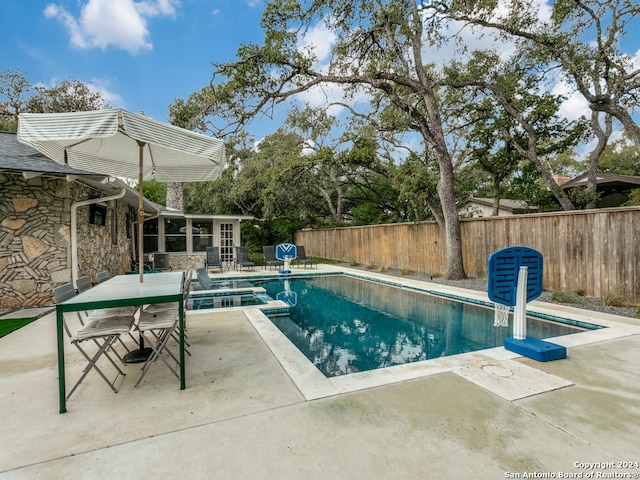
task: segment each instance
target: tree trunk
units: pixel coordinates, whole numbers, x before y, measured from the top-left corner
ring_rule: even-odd
[[[603,130],[600,125],[598,112],[592,110],[591,123],[594,132],[597,138],[597,144],[589,155],[589,160],[587,174],[587,180],[586,193],[589,200],[585,208],[590,209],[596,208],[597,178],[597,171],[600,157],[606,147],[612,132],[612,118],[610,114],[605,114],[605,129]]]
[[[500,180],[496,177],[495,179],[494,177],[493,188],[493,205],[492,216],[499,216],[500,196]]]
[[[535,155],[528,157],[533,161],[541,175],[546,185],[556,198],[564,211],[568,211],[575,210],[575,207],[564,190],[555,180],[551,174],[540,161],[536,153]]]
[[[428,195],[426,199],[427,206],[431,211],[440,228],[444,231],[445,227],[445,223],[443,214],[440,205],[435,197],[435,196]]]
[[[640,127],[635,122],[632,117],[626,109],[613,104],[597,104],[591,103],[590,106],[594,110],[606,113],[612,116],[621,122],[629,137],[634,143],[640,153]]]
[[[462,244],[459,218],[455,200],[454,179],[453,169],[451,161],[446,162],[440,162],[440,179],[437,189],[441,203],[444,220],[445,230],[445,248],[446,270],[444,275],[446,279],[456,280],[467,278],[464,268],[462,253]]]
[[[497,87],[490,85],[488,86],[494,97],[517,122],[519,123],[529,136],[526,151],[513,137],[505,127],[501,129],[503,134],[509,141],[514,149],[519,153],[534,163],[542,178],[545,183],[565,211],[575,210],[575,207],[562,187],[557,184],[549,170],[543,165],[538,156],[537,148],[538,144],[538,135],[535,128],[525,117],[522,112],[517,109]]]
[[[415,122],[420,126],[419,130],[425,142],[434,148],[436,160],[439,166],[439,179],[437,189],[444,221],[445,253],[445,278],[454,280],[467,278],[464,268],[462,253],[462,246],[459,216],[456,202],[453,163],[446,144],[439,104],[435,89],[436,85],[433,79],[427,73],[423,60],[423,29],[422,16],[418,10],[417,2],[409,2],[411,11],[413,31],[410,37],[415,73],[421,88],[421,94],[425,105],[427,118],[423,120],[417,118],[418,112],[412,108],[409,112]]]

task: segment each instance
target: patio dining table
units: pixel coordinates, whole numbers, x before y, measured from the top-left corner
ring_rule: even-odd
[[[140,283],[138,275],[118,275],[66,301],[56,305],[58,358],[59,390],[60,413],[66,413],[65,361],[64,356],[64,340],[63,313],[105,308],[148,305],[149,304],[178,302],[179,310],[179,336],[180,390],[186,389],[185,368],[184,329],[183,272],[166,272],[164,273],[144,274],[144,281]]]

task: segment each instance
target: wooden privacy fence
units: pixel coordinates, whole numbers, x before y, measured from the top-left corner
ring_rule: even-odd
[[[615,288],[624,288],[627,297],[640,299],[640,207],[619,208],[467,219],[461,219],[462,249],[465,270],[468,276],[486,278],[488,258],[494,251],[508,246],[521,245],[533,248],[541,252],[544,259],[544,271],[543,286],[545,290],[583,291],[587,296],[604,297]],[[424,222],[419,224],[409,223],[297,231],[295,237],[296,244],[304,246],[308,256],[352,262],[377,268],[407,269],[425,272],[435,275],[445,272],[445,257],[444,238],[436,222]]]

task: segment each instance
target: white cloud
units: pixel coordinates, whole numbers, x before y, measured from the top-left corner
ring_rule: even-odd
[[[329,104],[329,103],[341,101],[344,99],[344,92],[340,85],[333,84],[325,84],[300,93],[295,97],[299,100],[313,107],[317,107]],[[343,108],[338,106],[335,106],[328,112],[333,115],[337,115]]]
[[[425,39],[423,51],[426,60],[440,66],[452,60],[465,61],[470,57],[470,52],[474,50],[492,50],[499,52],[501,59],[506,59],[517,49],[513,42],[499,37],[497,31],[467,26],[462,22],[451,21],[445,24],[441,33],[443,37],[450,40],[439,46],[434,46],[430,44],[426,36],[430,33],[425,29]],[[534,0],[531,7],[537,9],[539,22],[544,23],[551,19],[552,7],[546,0]],[[489,20],[498,21],[509,16],[508,3],[498,1],[494,16]],[[468,48],[466,52],[463,47]]]
[[[150,17],[157,16],[167,16],[174,17],[176,14],[176,7],[180,6],[180,0],[160,0],[150,1],[146,0],[133,3],[135,8],[141,15]]]
[[[317,145],[312,139],[308,139],[304,141],[303,146],[301,153],[302,156],[308,156],[314,154],[316,150],[317,146]]]
[[[319,23],[307,30],[305,35],[298,40],[298,49],[301,50],[311,49],[315,54],[319,63],[325,62],[328,58],[331,52],[331,49],[335,42],[336,36],[334,32],[330,30],[323,23]]]
[[[176,16],[176,9],[180,4],[180,0],[151,0],[135,2],[134,0],[88,0],[81,8],[80,14],[77,19],[61,5],[49,4],[44,11],[45,16],[49,18],[56,18],[63,23],[69,32],[71,44],[82,49],[98,48],[105,49],[110,46],[123,49],[132,54],[152,49],[152,44],[148,41],[149,33],[147,26],[147,19],[156,16]]]
[[[559,115],[571,121],[578,120],[581,116],[590,117],[591,113],[587,100],[579,93],[562,80],[559,80],[551,89],[551,93],[555,95],[563,95],[566,99],[559,108]]]
[[[630,70],[633,70],[640,69],[640,49],[635,52],[635,54],[630,59],[631,66]]]
[[[124,106],[124,101],[120,94],[114,92],[109,89],[111,83],[107,80],[97,79],[93,79],[86,83],[86,84],[90,90],[100,93],[103,99],[112,107],[120,107]]]
[[[336,34],[322,22],[319,22],[306,31],[304,36],[300,36],[298,40],[298,50],[302,52],[305,51],[311,51],[315,56],[317,61],[313,68],[321,72],[327,72],[329,67],[328,63],[331,58],[331,50],[335,43],[336,39]],[[355,105],[361,101],[368,102],[368,98],[364,94],[349,98],[345,92],[345,87],[338,84],[323,84],[300,93],[296,95],[295,100],[308,104],[313,107],[326,106],[336,102]],[[338,105],[332,105],[327,107],[327,113],[332,116],[337,117],[345,111],[345,107]]]

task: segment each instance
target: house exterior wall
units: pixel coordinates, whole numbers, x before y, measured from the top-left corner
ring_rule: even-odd
[[[125,202],[111,201],[108,209],[106,225],[94,225],[89,222],[90,206],[79,207],[77,212],[78,264],[78,276],[90,275],[94,283],[98,272],[109,271],[111,275],[121,274],[132,269],[132,247],[131,232],[134,212]],[[75,182],[71,184],[75,202],[97,197],[89,189]]]
[[[488,205],[473,202],[469,202],[464,208],[460,210],[460,215],[467,218],[480,218],[491,217],[493,212],[493,207]],[[513,215],[512,211],[508,209],[500,208],[498,212],[498,216],[506,216]]]
[[[204,267],[206,258],[206,253],[181,254],[175,253],[177,254],[169,254],[169,259],[170,265],[172,270],[183,270],[185,271],[189,269],[194,270],[198,268]]]
[[[54,304],[52,292],[55,287],[71,281],[71,205],[76,202],[101,196],[88,187],[77,182],[68,183],[65,178],[38,177],[27,180],[20,174],[0,173],[0,309],[8,309],[50,305]],[[115,208],[116,230],[112,231],[113,214],[108,214],[105,226],[89,224],[89,206],[78,207],[78,262],[80,275],[91,275],[94,280],[98,271],[107,270],[112,274],[122,273],[131,267],[131,244],[127,231],[130,206],[118,201]]]

